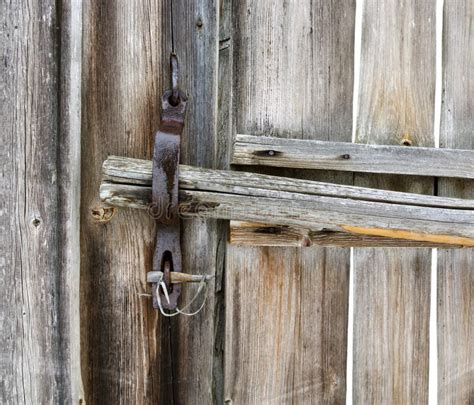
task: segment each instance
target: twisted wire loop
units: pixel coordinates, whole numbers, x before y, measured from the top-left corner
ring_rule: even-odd
[[[166,285],[163,280],[163,274],[159,280],[156,284],[156,294],[158,306],[160,311],[163,316],[169,317],[173,317],[177,315],[194,316],[198,314],[203,308],[207,300],[208,290],[206,277],[203,276],[199,284],[198,290],[192,299],[182,308],[176,307],[176,310],[173,312],[166,312],[163,307],[159,290],[161,288],[165,296],[168,300],[168,294]],[[201,293],[204,289],[204,297],[202,302],[200,306],[196,311],[192,312],[185,312],[186,309],[189,308]]]

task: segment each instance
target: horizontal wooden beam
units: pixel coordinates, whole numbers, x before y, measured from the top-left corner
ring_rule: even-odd
[[[180,212],[184,218],[195,217],[214,218],[271,224],[289,229],[300,228],[307,230],[310,241],[302,244],[326,244],[318,239],[330,238],[336,246],[334,236],[342,233],[351,235],[347,240],[356,247],[355,237],[370,246],[388,246],[381,239],[401,240],[399,246],[404,246],[403,239],[411,242],[406,246],[414,246],[413,242],[420,242],[419,246],[437,246],[441,245],[474,247],[474,201],[395,192],[263,175],[252,173],[204,169],[180,165]],[[151,162],[131,158],[111,157],[103,165],[103,182],[100,189],[101,200],[112,205],[148,209],[152,213],[161,207],[151,207]]]
[[[361,172],[460,178],[474,178],[474,150],[464,150],[441,148],[433,148],[410,146],[385,146],[309,140],[287,139],[271,137],[243,135],[237,134],[231,163],[238,165],[257,165],[292,168],[315,169]]]
[[[246,246],[264,246],[283,247],[287,246],[300,247],[320,246],[331,247],[409,247],[452,248],[462,248],[462,245],[449,245],[441,243],[429,242],[425,242],[367,235],[352,234],[347,232],[341,232],[326,230],[321,230],[313,231],[308,229],[288,226],[271,225],[262,223],[239,221],[230,221],[230,225],[229,242],[232,244]]]

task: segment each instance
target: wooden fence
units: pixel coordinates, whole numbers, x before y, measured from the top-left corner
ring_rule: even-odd
[[[145,211],[109,207],[98,198],[104,160],[110,155],[150,159],[160,111],[160,96],[169,83],[168,54],[174,49],[180,61],[182,88],[189,96],[181,163],[211,169],[228,169],[236,134],[372,144],[474,149],[474,2],[470,0],[371,0],[357,1],[297,0],[281,1],[259,0],[44,0],[40,2],[11,1],[1,3],[0,125],[2,167],[0,213],[1,321],[1,403],[144,404],[216,404],[344,403],[349,396],[355,404],[427,404],[431,382],[436,384],[439,404],[474,403],[474,257],[472,249],[379,248],[237,246],[228,242],[228,222],[202,218],[182,221],[183,268],[188,272],[215,275],[205,309],[195,317],[162,318],[152,307],[146,277],[151,265],[156,226]],[[474,199],[473,180],[313,170],[252,167],[245,169],[273,175],[433,195]],[[430,342],[430,319],[436,321],[437,339]],[[191,297],[195,287],[185,287],[181,300]],[[431,344],[437,347],[437,359],[429,356]],[[351,316],[352,341],[348,339],[349,311]],[[428,377],[437,371],[437,383]],[[436,292],[436,307],[429,305]],[[353,361],[348,369],[348,351]]]

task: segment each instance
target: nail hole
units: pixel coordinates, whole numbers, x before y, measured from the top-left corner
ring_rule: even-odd
[[[412,146],[413,142],[411,137],[410,134],[404,134],[404,135],[401,141],[401,145],[406,146]]]
[[[38,218],[35,217],[31,222],[33,226],[37,228],[38,227],[40,226],[42,221],[40,220],[42,219]]]
[[[278,151],[274,150],[259,150],[252,153],[256,156],[263,157],[275,157],[281,155],[283,152]]]
[[[198,18],[197,23],[196,21],[196,25],[198,28],[202,28],[203,24],[203,22],[201,18]]]
[[[341,156],[343,157],[342,158],[346,160],[350,159],[350,155],[349,154],[345,154]]]

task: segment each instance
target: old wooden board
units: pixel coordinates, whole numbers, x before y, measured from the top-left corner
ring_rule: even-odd
[[[237,134],[233,149],[232,163],[239,165],[259,165],[279,167],[332,170],[375,173],[428,176],[437,176],[474,179],[474,151],[468,150],[445,149],[422,147],[410,148],[411,139],[403,137],[400,142],[403,146],[359,144],[343,142],[332,142],[312,140],[287,139],[264,136],[266,137]]]
[[[124,404],[165,403],[172,395],[172,378],[168,326],[152,307],[146,275],[151,266],[155,230],[153,222],[146,212],[123,209],[116,211],[104,208],[97,195],[100,179],[100,168],[103,160],[109,153],[126,154],[151,159],[153,135],[159,124],[163,71],[168,65],[167,52],[162,46],[163,9],[161,1],[146,2],[135,0],[107,2],[84,1],[83,64],[83,100],[82,139],[81,259],[82,369],[88,403]]]
[[[356,249],[354,253],[354,336],[353,397],[354,403],[426,403],[428,399],[428,382],[429,312],[431,253],[428,249]],[[400,145],[403,139],[409,139],[413,146],[433,146],[434,97],[435,85],[435,1],[397,2],[383,0],[376,2],[365,1],[363,8],[356,141],[362,143]],[[355,183],[359,185],[429,194],[433,193],[433,180],[410,177],[370,175],[356,175]]]
[[[345,398],[349,249],[254,248],[229,246],[226,268],[225,402],[238,404],[283,403],[342,403]],[[276,137],[346,141],[351,140],[353,47],[355,2],[300,1],[296,2],[269,2],[257,0],[233,1],[232,17],[233,77],[233,116],[236,132],[258,135],[269,134]],[[326,180],[351,182],[352,176],[327,174]],[[317,176],[313,173],[292,172],[297,176]]]
[[[79,343],[79,248],[78,239],[80,154],[80,88],[81,4],[76,1],[63,1],[60,8],[52,1],[26,3],[15,1],[0,4],[0,53],[2,57],[0,68],[0,137],[1,141],[0,218],[0,282],[2,286],[0,317],[2,328],[0,335],[2,381],[0,389],[0,402],[6,404],[78,403],[82,402]]]
[[[439,250],[438,261],[438,402],[444,404],[474,403],[474,254],[472,250],[455,251],[451,250]],[[443,62],[440,147],[445,148],[474,149],[473,97],[474,93],[474,3],[468,0],[455,1],[448,0],[444,2]],[[438,185],[438,195],[470,198],[474,197],[474,182],[440,179]]]
[[[184,217],[228,219],[242,221],[258,221],[276,225],[305,228],[314,232],[324,231],[347,232],[355,235],[376,236],[462,246],[474,246],[474,200],[447,198],[356,187],[252,173],[207,169],[181,165],[179,179],[180,214]],[[101,200],[113,206],[147,209],[151,208],[150,161],[112,156],[103,163],[104,179],[100,187]]]
[[[181,240],[183,260],[183,271],[195,274],[211,274],[217,277],[210,283],[207,304],[198,316],[190,317],[178,317],[171,320],[170,325],[172,364],[172,386],[173,396],[163,403],[194,403],[199,404],[222,403],[222,351],[217,350],[218,340],[223,335],[220,316],[222,301],[221,284],[225,244],[225,237],[220,223],[214,219],[203,219],[196,221],[182,223]],[[165,8],[164,32],[166,44],[165,52],[174,49],[180,62],[181,76],[181,88],[189,95],[187,116],[182,142],[181,162],[202,167],[220,167],[224,162],[221,155],[228,148],[224,138],[221,143],[217,140],[218,122],[217,114],[219,9],[217,0],[175,0],[164,2]],[[185,303],[194,296],[197,286],[186,286],[183,290],[180,300]]]

